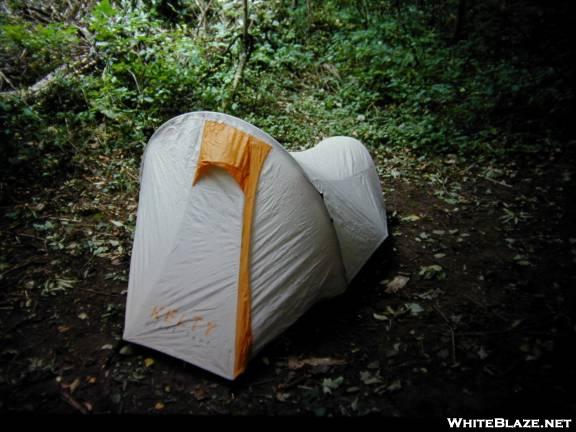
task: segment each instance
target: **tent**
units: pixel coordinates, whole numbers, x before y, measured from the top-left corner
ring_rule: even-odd
[[[208,112],[194,112],[173,118],[159,128],[150,139],[143,156],[138,212],[131,262],[124,332],[125,340],[155,349],[198,366],[228,379],[234,379],[245,370],[248,360],[295,321],[317,301],[340,294],[387,236],[386,217],[380,184],[373,161],[363,144],[353,138],[337,137],[326,139],[310,150],[290,154],[272,137],[249,123],[225,114]]]

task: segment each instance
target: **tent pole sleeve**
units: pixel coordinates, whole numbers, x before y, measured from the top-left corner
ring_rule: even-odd
[[[252,230],[257,189],[263,164],[271,148],[269,145],[259,142],[251,142],[250,151],[250,171],[245,190],[245,197],[243,213],[243,223],[242,234],[237,312],[236,341],[236,354],[234,375],[237,376],[244,371],[250,356],[250,350],[252,345],[251,316],[251,298],[250,263]]]

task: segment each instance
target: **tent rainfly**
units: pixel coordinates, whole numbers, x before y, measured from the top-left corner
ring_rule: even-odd
[[[350,137],[331,137],[306,151],[289,153],[272,137],[249,123],[225,114],[208,112],[194,112],[173,118],[157,130],[146,147],[142,163],[140,196],[130,272],[124,333],[125,340],[155,349],[198,366],[228,379],[234,379],[245,370],[248,360],[301,316],[317,301],[340,294],[387,236],[386,216],[379,179],[372,159],[362,143]]]

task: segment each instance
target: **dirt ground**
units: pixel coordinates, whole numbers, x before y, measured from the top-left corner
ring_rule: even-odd
[[[71,413],[163,413],[241,415],[272,415],[426,417],[433,416],[571,418],[576,412],[575,372],[576,312],[576,246],[574,190],[574,143],[552,146],[548,152],[521,156],[512,162],[481,162],[450,156],[440,159],[416,159],[410,153],[376,152],[387,207],[391,236],[368,263],[344,295],[317,305],[252,360],[245,375],[231,383],[193,366],[154,351],[121,341],[129,264],[130,230],[124,228],[135,216],[137,187],[123,194],[106,191],[106,184],[85,173],[71,173],[64,181],[47,186],[24,177],[12,179],[14,187],[3,198],[1,219],[0,316],[0,412]],[[104,222],[109,229],[93,240]]]

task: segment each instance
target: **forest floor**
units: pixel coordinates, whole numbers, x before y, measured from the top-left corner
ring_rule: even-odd
[[[520,156],[513,162],[480,163],[453,156],[437,159],[417,159],[408,152],[382,151],[372,153],[378,163],[388,213],[391,235],[343,295],[317,305],[252,360],[244,376],[232,383],[172,357],[121,341],[129,264],[129,250],[100,254],[97,247],[116,247],[131,236],[124,223],[136,211],[137,189],[122,194],[107,190],[106,179],[93,178],[89,171],[72,173],[60,183],[31,182],[27,178],[13,179],[0,220],[1,257],[0,328],[0,412],[73,413],[185,413],[194,414],[360,416],[369,414],[406,417],[495,415],[566,418],[576,413],[576,394],[568,383],[576,381],[575,328],[576,247],[574,185],[576,179],[574,142],[536,154]],[[104,222],[113,230],[93,241],[93,255],[77,250],[84,236],[93,235]]]

